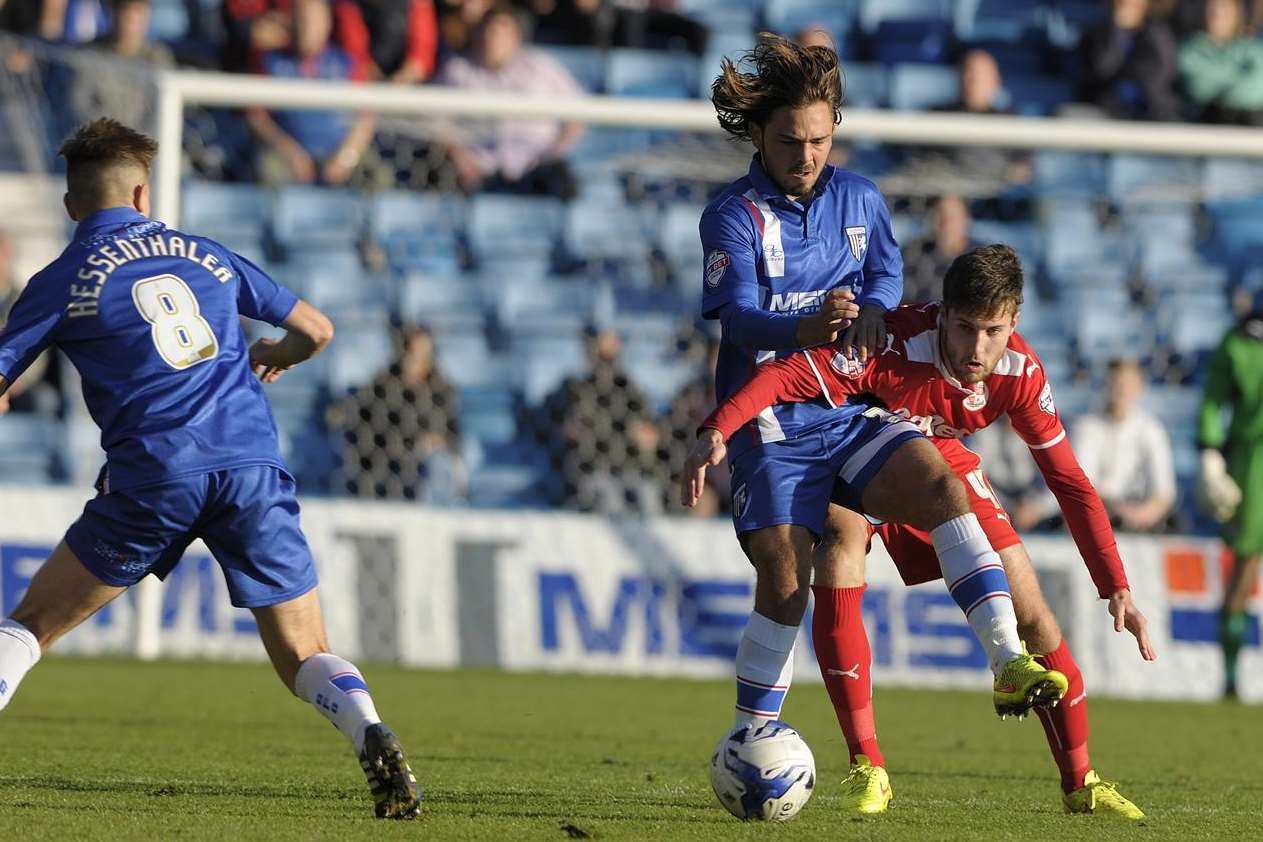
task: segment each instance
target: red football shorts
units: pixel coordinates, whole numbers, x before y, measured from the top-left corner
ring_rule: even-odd
[[[869,528],[880,536],[906,585],[913,585],[941,579],[941,568],[929,534],[905,525],[886,523]],[[976,468],[967,472],[958,474],[964,483],[974,511],[993,548],[998,551],[1020,543],[1020,538],[1012,526],[1009,517],[995,495],[981,468]]]

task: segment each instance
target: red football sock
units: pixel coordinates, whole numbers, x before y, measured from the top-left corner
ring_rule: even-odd
[[[873,766],[884,766],[884,760],[877,742],[872,704],[871,665],[871,650],[862,618],[861,607],[865,586],[837,589],[814,586],[815,604],[812,628],[814,648],[823,679],[833,705],[853,763],[857,754],[866,755]]]
[[[1060,772],[1063,791],[1068,792],[1083,786],[1085,773],[1092,768],[1087,745],[1089,733],[1086,692],[1081,673],[1064,639],[1052,653],[1036,657],[1045,667],[1062,672],[1068,678],[1069,688],[1063,700],[1051,711],[1041,708],[1036,709],[1044,729],[1049,746]]]

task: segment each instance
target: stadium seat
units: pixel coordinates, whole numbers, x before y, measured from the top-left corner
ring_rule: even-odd
[[[364,279],[367,274],[356,251],[345,249],[320,253],[310,252],[297,252],[286,262],[272,267],[277,277],[298,294],[309,299],[318,307],[356,304],[362,297],[366,287]]]
[[[589,279],[566,282],[547,279],[541,282],[510,283],[505,285],[499,295],[490,301],[501,325],[532,331],[539,330],[537,326],[571,323],[580,328],[593,318],[599,291]]]
[[[391,335],[383,323],[377,326],[361,326],[353,329],[349,326],[340,326],[336,341],[329,346],[329,386],[334,395],[345,394],[347,390],[370,382],[381,371],[390,365],[394,351]]]
[[[953,44],[953,34],[950,20],[936,18],[932,19],[891,19],[882,21],[870,39],[875,46],[875,58],[883,64],[894,65],[905,63],[946,64],[950,61]]]
[[[693,362],[666,360],[629,360],[625,363],[629,376],[637,385],[658,412],[666,412],[681,390],[700,375],[700,367]]]
[[[1107,169],[1108,194],[1119,204],[1187,200],[1195,197],[1200,187],[1200,172],[1196,161],[1189,159],[1119,153],[1110,157]]]
[[[897,110],[923,110],[939,106],[949,105],[959,99],[959,81],[957,72],[953,67],[916,64],[901,64],[892,68],[890,76],[890,105]]]
[[[521,379],[520,386],[526,402],[530,405],[537,405],[562,382],[565,377],[579,374],[587,369],[586,351],[579,331],[571,330],[549,334],[521,335],[513,337],[511,352],[519,367]]]
[[[537,48],[559,62],[584,89],[591,93],[601,93],[603,89],[605,70],[605,57],[603,51],[594,47],[565,46],[557,45],[541,45]]]
[[[1257,160],[1221,158],[1211,157],[1206,160],[1203,170],[1203,195],[1208,200],[1241,199],[1263,196],[1263,169]]]
[[[186,183],[182,191],[180,228],[230,244],[234,241],[260,239],[272,218],[271,196],[253,185],[212,182],[194,180]]]
[[[1015,3],[1010,0],[956,0],[954,25],[957,36],[965,42],[994,41],[1011,43],[1022,41],[1035,32],[1042,32],[1045,25],[1046,11],[1042,3],[1026,2]]]
[[[650,249],[649,231],[654,221],[653,217],[640,213],[640,209],[625,202],[609,203],[581,199],[573,202],[566,208],[563,241],[568,257],[584,260],[608,259],[613,260],[630,259],[647,256]]]
[[[1105,177],[1106,159],[1103,155],[1087,153],[1050,150],[1037,150],[1033,158],[1034,173],[1033,188],[1037,193],[1050,196],[1077,196],[1085,198],[1097,196]]]
[[[435,330],[435,349],[439,370],[457,387],[498,385],[509,392],[516,387],[516,375],[513,358],[506,354],[493,354],[489,349],[486,337],[482,331],[466,331],[448,332]]]
[[[445,194],[420,194],[411,191],[391,190],[373,197],[369,212],[369,229],[372,236],[385,250],[390,265],[397,270],[421,269],[437,273],[446,269],[454,272],[459,266],[458,232],[464,229],[465,203],[461,197]]]
[[[756,20],[765,0],[676,0],[674,7],[675,11],[706,24],[712,32],[727,31],[743,31],[750,32],[755,28]]]
[[[350,248],[361,239],[365,218],[364,198],[359,194],[348,190],[302,185],[282,187],[277,196],[274,218],[274,234],[278,242],[289,252],[304,250],[319,252]]]
[[[1060,106],[1074,100],[1073,85],[1066,78],[1022,73],[1006,73],[1004,80],[1004,89],[1007,95],[1010,109],[1016,114],[1028,116],[1045,116],[1053,114]]]
[[[1095,0],[1054,0],[1048,5],[1046,27],[1049,41],[1056,47],[1067,50],[1075,48],[1085,30],[1107,19],[1109,14],[1109,5]]]
[[[689,53],[617,48],[609,51],[604,88],[610,95],[636,97],[675,98],[692,98],[698,89],[699,64],[696,58]]]
[[[469,481],[469,499],[472,506],[480,508],[492,508],[537,506],[542,502],[541,495],[534,493],[539,481],[538,471],[530,466],[496,465],[485,465],[471,473]]]
[[[43,484],[57,479],[61,471],[59,455],[63,450],[63,428],[56,420],[42,415],[23,413],[8,413],[0,417],[0,482],[11,483],[34,483]]]
[[[587,126],[576,145],[567,157],[570,162],[576,164],[600,164],[622,156],[638,155],[647,152],[652,144],[652,135],[647,129],[597,126]]]
[[[470,208],[468,236],[472,251],[479,258],[500,256],[505,257],[524,255],[534,257],[546,257],[553,253],[561,231],[564,207],[560,201],[550,197],[480,194],[473,197]]]
[[[843,63],[843,70],[845,101],[846,105],[863,108],[878,108],[885,107],[889,101],[890,82],[888,70],[882,64],[862,63]]]
[[[974,223],[970,230],[970,236],[981,243],[1004,243],[1013,247],[1018,253],[1028,271],[1033,271],[1042,257],[1039,239],[1039,232],[1032,223],[1012,222],[1006,223],[987,220],[981,220]]]
[[[159,41],[177,41],[188,35],[189,25],[188,11],[185,0],[153,0],[150,11],[149,38]]]
[[[464,435],[477,437],[483,444],[500,444],[512,442],[517,434],[513,391],[500,384],[461,387],[459,392],[461,429]]]
[[[845,44],[847,36],[855,22],[859,4],[856,0],[766,0],[764,7],[764,20],[769,30],[792,38],[800,30],[807,26],[818,25],[829,31],[839,46]]]
[[[882,22],[896,20],[935,20],[950,21],[954,13],[953,0],[861,0],[858,17],[861,28],[868,33],[874,33]]]
[[[680,257],[700,258],[701,250],[698,228],[704,206],[690,203],[669,203],[659,215],[659,244],[664,253],[671,259]]]
[[[1236,266],[1243,264],[1249,259],[1254,263],[1263,249],[1263,198],[1256,199],[1224,200],[1207,203],[1206,210],[1212,222],[1209,255],[1214,261]]]
[[[468,316],[477,322],[482,320],[482,293],[477,285],[470,283],[469,279],[458,275],[442,276],[413,273],[404,277],[398,286],[399,296],[398,312],[403,319],[418,323],[427,323],[453,316]]]

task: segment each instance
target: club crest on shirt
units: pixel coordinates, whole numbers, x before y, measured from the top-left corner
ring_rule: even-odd
[[[1053,399],[1050,383],[1046,382],[1041,390],[1038,401],[1040,409],[1045,413],[1051,415],[1056,415],[1056,410]]]
[[[864,364],[857,358],[848,357],[844,352],[837,352],[833,356],[830,362],[832,368],[843,376],[852,379],[857,379],[863,374]]]
[[[966,397],[963,401],[964,408],[971,411],[977,411],[982,409],[986,406],[988,397],[985,384],[978,384],[982,388],[977,388],[973,393]]]
[[[713,250],[707,255],[705,263],[705,281],[708,286],[714,287],[718,285],[725,271],[730,264],[730,259],[727,253],[721,250]]]
[[[847,237],[851,253],[857,261],[861,259],[867,248],[867,229],[863,226],[852,226],[845,228],[845,233]]]

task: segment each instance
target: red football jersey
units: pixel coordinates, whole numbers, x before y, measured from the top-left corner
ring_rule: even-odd
[[[822,397],[831,405],[841,404],[851,396],[868,393],[878,398],[891,412],[916,424],[940,449],[955,472],[962,476],[979,466],[980,458],[958,440],[985,427],[1006,413],[1015,431],[1028,444],[1049,488],[1057,498],[1072,534],[1102,597],[1128,586],[1106,510],[1075,458],[1053,400],[1052,391],[1038,357],[1020,335],[1013,332],[1004,355],[989,378],[973,386],[958,382],[941,357],[938,303],[901,307],[888,313],[886,346],[865,364],[848,358],[838,345],[820,346],[759,366],[751,380],[715,410],[702,426],[717,429],[727,439],[766,407],[778,402],[811,400]]]

